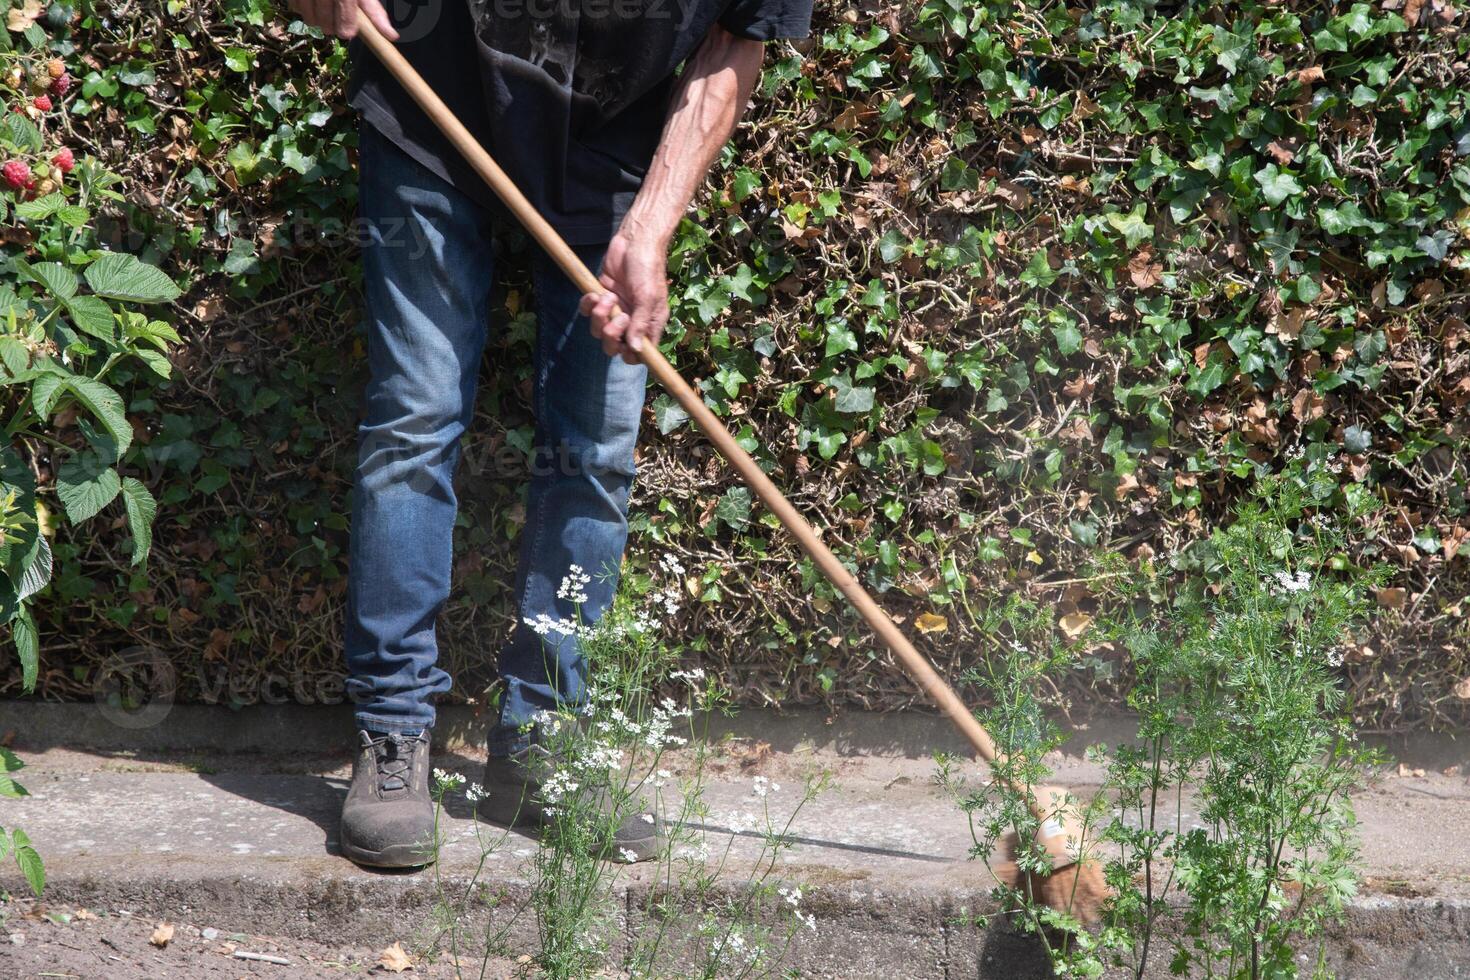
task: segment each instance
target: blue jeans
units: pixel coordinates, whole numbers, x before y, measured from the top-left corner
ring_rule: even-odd
[[[493,280],[492,215],[365,124],[361,130],[360,185],[367,343],[370,372],[354,488],[345,640],[348,686],[358,726],[381,733],[433,726],[433,697],[450,689],[451,679],[437,664],[435,621],[449,594],[457,502],[453,484],[462,437],[472,416]],[[504,684],[499,720],[489,737],[492,754],[507,754],[525,745],[523,729],[538,711],[584,699],[587,667],[575,638],[552,631],[543,636],[526,626],[525,619],[596,621],[611,602],[627,533],[626,515],[646,370],[607,356],[577,311],[580,291],[538,250],[532,268],[538,318],[534,368],[536,446],[516,583],[517,623],[501,653],[498,667]],[[557,591],[572,564],[591,575],[580,610]],[[578,249],[588,266],[599,267],[606,245]]]

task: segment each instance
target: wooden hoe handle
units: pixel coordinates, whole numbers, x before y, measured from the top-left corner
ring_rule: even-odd
[[[651,342],[644,344],[639,356],[660,384],[673,396],[770,511],[774,513],[828,579],[844,595],[901,661],[907,672],[939,706],[985,761],[995,763],[998,754],[993,740],[953,690],[840,561],[698,395]],[[359,10],[358,35],[558,265],[583,293],[598,294],[606,291],[601,282],[517,188],[513,182],[400,53]]]

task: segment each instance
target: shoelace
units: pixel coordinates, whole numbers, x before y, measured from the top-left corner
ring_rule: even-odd
[[[413,754],[420,742],[417,737],[406,737],[399,733],[389,733],[377,738],[369,739],[368,743],[373,747],[380,790],[385,791],[394,791],[406,788],[409,784],[409,775],[412,769]]]

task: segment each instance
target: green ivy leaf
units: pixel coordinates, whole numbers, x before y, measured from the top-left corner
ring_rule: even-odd
[[[1052,328],[1059,354],[1066,356],[1076,353],[1081,347],[1083,339],[1082,334],[1078,326],[1072,322],[1064,322],[1056,325]]]
[[[1227,75],[1234,75],[1242,61],[1254,48],[1253,36],[1249,34],[1241,35],[1234,34],[1222,28],[1217,28],[1211,46],[1217,55],[1217,63],[1226,71]]]
[[[666,394],[661,394],[653,402],[653,408],[656,424],[661,434],[666,436],[689,421],[689,415],[673,398]]]
[[[884,263],[892,263],[903,257],[907,249],[907,239],[895,228],[889,228],[884,233],[878,243],[880,257]]]
[[[744,486],[737,486],[729,489],[721,497],[715,508],[714,516],[733,529],[739,531],[749,524],[752,505],[752,498],[750,489]]]
[[[762,186],[762,181],[759,174],[749,168],[741,168],[736,171],[732,181],[732,195],[734,200],[738,202],[743,201],[760,190]]]
[[[1144,241],[1153,239],[1155,228],[1144,220],[1145,204],[1141,202],[1127,215],[1114,212],[1105,215],[1109,225],[1124,236],[1125,244],[1131,249],[1135,248]]]
[[[1292,174],[1281,170],[1275,163],[1267,165],[1253,175],[1261,189],[1264,199],[1273,207],[1279,205],[1288,198],[1303,193],[1303,188]]]
[[[225,53],[225,64],[231,70],[238,73],[248,73],[251,69],[254,59],[251,49],[240,47],[229,47]]]
[[[839,374],[829,380],[836,392],[834,407],[837,411],[846,414],[859,414],[871,411],[875,401],[875,390],[871,387],[853,385],[845,374]]]
[[[1052,269],[1049,262],[1045,249],[1034,252],[1030,261],[1019,277],[1024,284],[1033,288],[1044,288],[1054,283],[1059,276],[1059,272]]]

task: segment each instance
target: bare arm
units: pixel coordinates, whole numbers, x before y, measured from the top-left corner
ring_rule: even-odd
[[[643,185],[608,250],[600,279],[609,292],[585,296],[581,309],[591,317],[593,334],[601,338],[605,352],[635,363],[644,342],[657,343],[668,319],[667,256],[670,241],[693,197],[745,109],[759,75],[763,52],[762,42],[739,38],[716,25],[701,43],[676,83],[671,109],[659,144]],[[622,311],[613,317],[614,306]]]
[[[365,12],[376,28],[390,40],[396,40],[398,36],[379,0],[288,0],[288,7],[306,23],[348,41],[357,34],[357,22],[356,15],[359,8]]]

